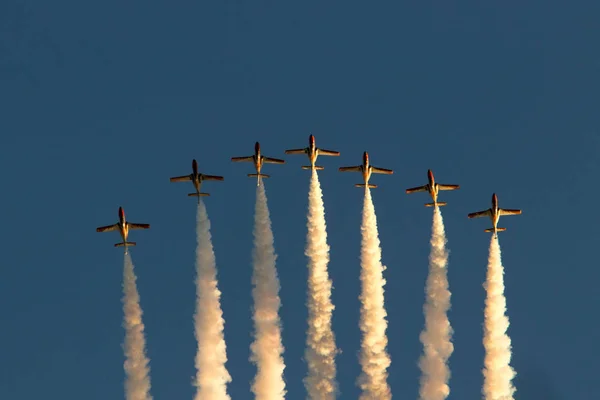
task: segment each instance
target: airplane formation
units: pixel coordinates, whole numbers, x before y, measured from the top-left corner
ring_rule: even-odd
[[[497,226],[500,216],[519,215],[523,211],[519,209],[503,209],[498,207],[498,196],[494,193],[492,197],[492,205],[489,209],[468,214],[468,218],[489,217],[493,226],[484,230],[486,232],[493,232],[494,235],[507,229]],[[126,221],[123,209],[119,206],[119,222],[115,224],[96,228],[97,232],[119,231],[123,241],[115,244],[115,247],[124,247],[126,254],[128,246],[135,246],[137,242],[127,242],[128,234],[130,229],[150,229],[150,224],[133,223]],[[284,164],[285,160],[265,156],[261,154],[260,142],[256,142],[253,156],[235,157],[230,158],[232,162],[253,162],[256,173],[248,174],[248,177],[257,178],[257,186],[261,184],[261,180],[270,176],[261,172],[264,163]],[[363,183],[355,184],[356,187],[377,188],[377,185],[368,183],[372,173],[392,175],[394,170],[371,166],[368,153],[364,151],[362,159],[362,164],[355,166],[339,167],[340,172],[361,172],[363,179]],[[434,202],[425,204],[426,207],[444,206],[448,203],[438,201],[439,191],[447,191],[459,189],[459,185],[440,184],[436,182],[432,171],[428,169],[428,183],[422,186],[406,189],[407,194],[419,192],[428,192]],[[319,155],[328,156],[339,156],[341,152],[317,148],[314,135],[310,135],[308,148],[286,150],[284,154],[307,154],[311,166],[302,166],[301,168],[307,170],[321,170],[325,168],[315,164]],[[192,163],[192,174],[170,178],[171,182],[191,181],[196,189],[195,193],[189,193],[188,196],[198,197],[198,204],[201,196],[209,196],[209,193],[200,192],[202,182],[212,180],[221,181],[225,180],[222,176],[208,175],[198,172],[196,159]]]

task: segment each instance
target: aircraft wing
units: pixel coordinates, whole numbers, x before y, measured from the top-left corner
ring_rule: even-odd
[[[459,185],[448,185],[438,184],[438,189],[441,190],[454,190],[459,189]]]
[[[423,192],[428,191],[428,185],[423,185],[425,186],[416,187],[408,189],[406,189],[406,193],[409,194],[419,192]]]
[[[187,176],[171,177],[170,180],[172,182],[177,182],[190,181],[191,179],[191,175],[185,175]]]
[[[374,167],[372,167],[372,173],[387,174],[393,174],[393,170],[380,168]]]
[[[253,156],[250,156],[246,157],[233,157],[232,156],[231,161],[236,162],[242,162],[253,161]]]
[[[306,152],[306,148],[302,149],[293,149],[287,150],[286,149],[285,154],[305,154]]]
[[[330,156],[339,156],[341,152],[328,150],[322,149],[318,149],[319,151],[319,155]]]
[[[95,230],[98,232],[106,232],[118,230],[119,224],[115,224],[113,225],[99,227]]]
[[[491,215],[491,209],[487,209],[487,210],[477,212],[468,214],[468,218],[476,218],[480,217],[489,216]]]
[[[280,159],[265,157],[263,157],[263,162],[266,163],[280,164],[284,164],[285,162],[284,160]]]
[[[225,179],[221,176],[206,175],[202,175],[202,179],[205,180],[213,180],[222,181]]]
[[[150,225],[149,224],[145,224],[131,223],[127,222],[129,229],[149,229],[150,227]]]
[[[500,208],[499,213],[501,216],[510,215],[518,215],[522,213],[522,210],[512,209],[501,209]]]
[[[361,166],[351,166],[347,167],[341,167],[340,166],[339,171],[344,172],[360,172],[362,171]]]

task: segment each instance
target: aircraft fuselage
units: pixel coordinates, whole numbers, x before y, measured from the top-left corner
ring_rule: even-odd
[[[492,203],[490,219],[492,220],[493,226],[496,234],[497,224],[498,223],[500,216],[499,209],[497,195],[494,193],[492,197]]]
[[[119,230],[124,242],[128,241],[127,240],[129,228],[127,223],[126,220],[124,212],[122,208],[123,207],[119,207]]]
[[[318,157],[318,150],[316,147],[315,139],[313,135],[310,135],[309,140],[308,154],[311,165],[314,169],[315,164]]]
[[[253,157],[253,161],[257,172],[259,175],[263,164],[263,156],[261,155],[260,144],[256,141],[255,148],[255,153]]]
[[[434,204],[436,204],[439,191],[438,185],[435,183],[435,179],[433,174],[431,170],[429,170],[428,173],[428,178],[429,182],[428,186],[429,192],[433,200]]]
[[[192,181],[195,188],[198,193],[200,192],[201,181],[201,177],[199,173],[198,174],[197,163],[195,159],[194,159],[192,163],[193,172],[192,173]]]
[[[361,166],[363,175],[364,183],[367,184],[372,174],[372,166],[370,166],[368,153],[365,151],[363,154],[363,165]]]

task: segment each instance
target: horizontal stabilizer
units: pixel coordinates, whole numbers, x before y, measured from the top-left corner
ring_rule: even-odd
[[[270,176],[266,174],[248,174],[248,177],[254,177],[269,178]]]
[[[356,187],[363,187],[368,186],[370,188],[377,188],[377,185],[371,184],[366,185],[364,184],[355,184]]]
[[[136,246],[136,242],[119,242],[121,243],[117,243],[113,246],[117,247],[121,247],[126,245],[127,246]]]
[[[188,196],[210,196],[210,194],[208,193],[189,193]]]
[[[496,231],[499,232],[506,231],[506,228],[497,228]],[[488,232],[494,232],[494,229],[492,228],[488,228],[490,229],[486,229],[483,231]]]
[[[446,206],[447,204],[447,202],[437,202],[437,205],[440,206]],[[434,207],[435,205],[435,203],[426,203],[425,206],[428,207]]]
[[[305,170],[311,170],[312,168],[312,166],[302,166],[301,168]],[[315,166],[314,169],[317,170],[322,170],[325,168],[321,166]]]

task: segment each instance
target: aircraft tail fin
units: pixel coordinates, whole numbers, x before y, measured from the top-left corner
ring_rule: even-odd
[[[208,193],[198,193],[194,192],[196,193],[189,193],[188,196],[197,196],[195,197],[202,196],[210,196],[210,194]]]
[[[117,247],[130,246],[136,246],[136,242],[119,242],[121,243],[117,243],[113,246]]]
[[[248,174],[248,178],[249,177],[259,178],[257,177],[265,178],[269,178],[270,176],[266,174],[259,174],[253,173],[255,174]]]
[[[437,205],[440,206],[446,206],[447,204],[447,202],[437,202]],[[426,203],[425,206],[428,207],[434,207],[435,205],[435,203]]]
[[[495,229],[497,230],[495,231],[499,232],[506,231],[506,228],[501,228],[499,227]],[[494,232],[494,228],[490,228],[488,229],[483,230],[486,232]]]
[[[373,188],[377,188],[377,185],[371,184],[366,185],[364,184],[355,184],[355,187],[361,187],[365,188],[363,187]]]
[[[312,168],[312,166],[302,166],[301,168],[305,170],[311,170]],[[322,170],[325,168],[322,166],[315,166],[314,169],[317,170]]]

